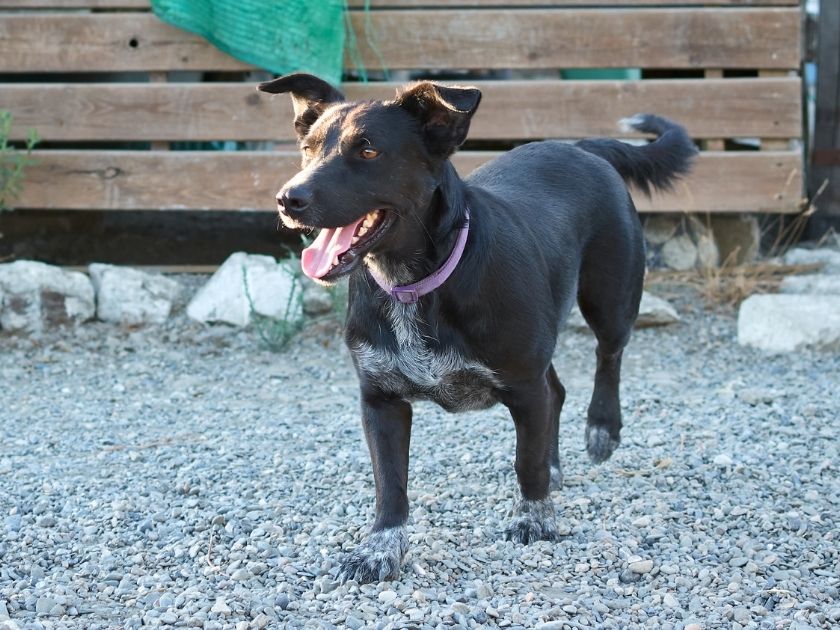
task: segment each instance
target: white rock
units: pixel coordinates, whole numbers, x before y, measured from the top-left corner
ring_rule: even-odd
[[[680,317],[672,305],[668,301],[643,291],[639,313],[635,326],[639,328],[664,325],[681,321]],[[579,330],[587,330],[588,326],[577,305],[572,308],[566,323],[567,327]]]
[[[733,465],[733,460],[729,455],[725,454],[719,454],[714,458],[713,462],[716,466],[723,467],[727,467]]]
[[[213,605],[210,610],[211,613],[215,613],[223,615],[228,615],[232,612],[230,608],[223,597],[218,597]]]
[[[823,273],[840,273],[840,252],[827,248],[812,249],[798,248],[794,248],[785,254],[783,259],[786,264],[793,265],[818,264],[824,265],[820,271]]]
[[[662,261],[668,267],[675,270],[683,271],[693,269],[697,263],[698,253],[697,247],[690,236],[683,234],[670,239],[663,245],[662,252]]]
[[[681,321],[680,317],[674,308],[668,301],[643,291],[641,302],[639,315],[636,322],[636,327],[645,327],[665,325]]]
[[[308,287],[304,290],[303,297],[303,309],[306,314],[312,316],[322,315],[331,312],[334,307],[333,299],[329,292],[322,287],[317,286],[315,287]]]
[[[704,234],[697,237],[697,266],[701,269],[708,269],[717,267],[719,264],[719,249],[712,235],[710,234]]]
[[[741,304],[738,319],[738,343],[746,345],[774,353],[788,352],[806,348],[840,350],[840,296],[786,295],[753,295]]]
[[[169,316],[182,290],[181,284],[171,278],[130,268],[96,263],[89,266],[89,273],[96,293],[97,317],[101,320],[130,326],[163,323]]]
[[[740,214],[715,214],[710,217],[710,224],[719,253],[719,258],[726,263],[738,265],[755,260],[759,254],[761,237],[761,232],[758,219],[753,215]]]
[[[807,275],[797,275],[785,276],[779,288],[779,292],[788,294],[840,295],[840,274],[811,274]]]
[[[230,256],[193,298],[187,307],[187,313],[190,318],[203,322],[221,322],[243,327],[250,323],[252,312],[271,318],[294,320],[301,318],[301,286],[296,277],[297,271],[289,262],[279,262],[268,256],[247,254],[239,252]]]
[[[384,604],[389,604],[395,600],[397,596],[396,592],[390,590],[386,590],[379,593],[378,598],[379,601]]]
[[[653,560],[647,559],[642,560],[637,560],[629,563],[628,568],[633,572],[637,574],[644,574],[648,573],[652,570],[654,565]]]
[[[664,214],[660,214],[647,217],[644,223],[644,234],[645,238],[649,243],[657,245],[663,244],[671,238],[676,235],[681,223],[680,218]]]
[[[52,326],[81,323],[93,317],[95,309],[93,287],[88,277],[84,274],[33,261],[17,261],[12,263],[0,265],[0,328],[11,331],[40,332]]]

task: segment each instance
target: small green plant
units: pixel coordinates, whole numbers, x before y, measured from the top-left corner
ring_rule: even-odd
[[[24,169],[34,162],[31,157],[31,152],[39,139],[35,130],[30,130],[23,149],[19,149],[9,144],[12,121],[12,114],[7,111],[0,111],[0,210],[10,210],[12,201],[20,194],[23,179]]]
[[[291,277],[291,286],[288,298],[282,314],[277,318],[262,315],[256,311],[253,299],[249,287],[246,269],[242,267],[243,282],[246,298],[249,305],[251,320],[263,344],[272,352],[279,352],[285,349],[291,339],[303,327],[302,300],[302,285],[298,274],[293,270],[294,266],[290,264],[284,264],[280,267]]]

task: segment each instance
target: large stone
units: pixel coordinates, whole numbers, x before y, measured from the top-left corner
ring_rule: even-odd
[[[662,261],[668,268],[680,271],[686,271],[694,268],[697,262],[698,256],[697,246],[688,235],[683,234],[667,240],[662,248]]]
[[[92,318],[95,312],[94,289],[88,277],[83,273],[68,271],[57,267],[34,261],[18,261],[0,266],[0,327],[8,331],[23,331],[37,333],[51,327],[77,324]]]
[[[653,295],[647,292],[643,292],[641,300],[639,313],[635,325],[638,328],[666,325],[680,321],[680,317],[674,308],[668,301]],[[566,327],[585,331],[589,327],[576,304],[572,309],[566,322]]]
[[[680,318],[677,312],[671,304],[666,300],[653,295],[647,292],[643,292],[640,305],[640,310],[636,322],[636,328],[659,326],[679,322]]]
[[[753,295],[741,304],[738,320],[738,343],[774,353],[788,352],[808,348],[840,350],[840,296],[788,295]]]
[[[755,261],[759,253],[761,234],[759,223],[755,216],[742,214],[718,214],[712,216],[710,220],[711,227],[719,252],[720,260],[728,264],[737,265]]]
[[[662,214],[646,217],[644,224],[644,234],[647,245],[647,261],[649,266],[654,267],[663,266],[675,270],[684,271],[697,268],[701,269],[714,267],[719,264],[719,250],[712,231],[706,223],[691,215]]]
[[[683,226],[684,232],[690,236],[697,247],[698,255],[696,267],[700,269],[706,269],[718,266],[719,262],[719,251],[710,222],[700,220],[697,216],[689,215],[684,216]]]
[[[290,261],[278,262],[270,256],[254,255],[238,252],[230,256],[193,298],[187,307],[187,313],[190,318],[203,322],[220,322],[240,326],[248,326],[254,313],[269,318],[294,321],[301,318],[301,285],[297,278],[297,270]]]
[[[807,275],[791,275],[784,278],[779,289],[780,293],[793,294],[834,295],[840,295],[840,274],[809,274]]]
[[[680,227],[681,221],[679,217],[675,217],[667,214],[650,215],[644,222],[644,235],[648,243],[655,245],[662,245],[675,235]]]
[[[310,286],[305,289],[303,295],[303,310],[306,315],[313,316],[323,315],[332,312],[335,306],[333,297],[325,288],[318,286]]]
[[[814,249],[794,248],[785,254],[783,259],[786,264],[793,265],[801,265],[818,264],[823,265],[820,272],[833,274],[840,273],[840,252],[833,249],[825,248]]]
[[[168,318],[183,288],[177,281],[158,274],[153,274],[130,268],[103,264],[90,264],[89,273],[96,292],[97,316],[99,320],[130,326],[162,323]]]

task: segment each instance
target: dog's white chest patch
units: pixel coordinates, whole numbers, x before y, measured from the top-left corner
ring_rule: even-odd
[[[432,349],[418,326],[416,305],[391,303],[387,311],[388,320],[397,342],[397,350],[375,347],[365,342],[356,343],[351,347],[360,368],[384,390],[410,399],[415,398],[433,400],[449,411],[484,409],[499,401],[493,392],[500,384],[493,371],[478,361],[467,359],[453,349]]]

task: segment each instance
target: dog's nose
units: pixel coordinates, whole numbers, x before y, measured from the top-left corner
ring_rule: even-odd
[[[278,193],[277,200],[279,210],[290,215],[300,214],[312,203],[313,197],[313,192],[308,186],[298,185],[283,190]]]

